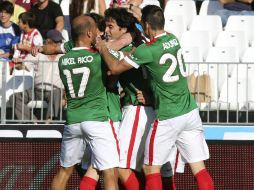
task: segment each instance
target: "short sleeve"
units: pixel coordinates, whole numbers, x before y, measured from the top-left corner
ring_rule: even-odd
[[[153,57],[151,52],[150,51],[149,47],[145,44],[142,44],[133,52],[127,56],[124,57],[124,59],[127,63],[131,65],[135,68],[139,68],[140,65],[147,64],[153,61]]]
[[[52,11],[55,19],[56,18],[60,16],[63,16],[63,13],[61,8],[59,4],[52,2],[52,6],[53,10]]]

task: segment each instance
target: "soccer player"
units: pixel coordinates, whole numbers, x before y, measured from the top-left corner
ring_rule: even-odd
[[[93,18],[86,16],[79,16],[73,20],[72,29],[72,38],[76,47],[59,59],[59,72],[66,92],[67,100],[67,117],[63,137],[61,149],[61,159],[60,157],[61,168],[53,180],[52,185],[52,190],[65,189],[66,187],[66,181],[63,180],[69,177],[74,169],[74,165],[81,162],[84,152],[84,148],[82,145],[84,141],[88,143],[92,151],[92,159],[91,161],[92,167],[98,171],[102,171],[105,189],[112,190],[118,189],[114,168],[119,166],[119,159],[116,142],[109,121],[109,117],[106,92],[104,81],[106,75],[103,63],[99,54],[91,48],[91,47],[97,36],[97,28]]]
[[[139,184],[133,171],[140,173],[142,168],[145,142],[149,129],[153,121],[154,117],[152,94],[148,84],[145,67],[141,67],[137,70],[135,69],[122,73],[118,78],[124,93],[122,104],[123,104],[123,115],[119,130],[120,152],[120,157],[119,176],[121,181],[127,190],[132,190],[139,189]],[[105,31],[110,41],[116,41],[128,32],[133,35],[133,42],[120,50],[124,53],[128,53],[134,49],[142,43],[142,39],[140,31],[135,26],[137,22],[134,16],[125,9],[121,8],[110,8],[105,11],[105,19],[106,27]],[[172,172],[164,172],[168,186],[173,186],[173,185],[168,178],[172,176]],[[171,161],[175,160],[174,154]]]
[[[142,64],[147,68],[148,72],[149,83],[153,92],[155,100],[155,120],[150,130],[146,141],[144,165],[144,170],[146,177],[146,190],[162,190],[162,185],[160,171],[162,165],[166,163],[173,145],[175,144],[183,157],[189,164],[197,182],[199,190],[214,190],[214,185],[211,177],[206,169],[203,160],[209,159],[209,154],[208,147],[205,140],[202,124],[197,106],[195,101],[188,90],[185,68],[185,64],[182,59],[181,48],[179,42],[173,34],[168,34],[163,30],[165,21],[162,9],[153,5],[148,5],[142,9],[142,22],[145,32],[151,40],[150,43],[140,45],[136,50],[119,62],[111,56],[104,42],[98,39],[97,42],[97,47],[107,64],[112,74],[119,74],[133,68],[139,68]]]

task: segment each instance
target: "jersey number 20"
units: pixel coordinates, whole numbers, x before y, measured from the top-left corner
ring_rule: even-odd
[[[73,84],[71,75],[71,71],[66,69],[63,72],[66,77],[67,81],[67,83],[69,91],[71,98],[74,98],[79,97],[79,98],[84,96],[84,92],[86,88],[87,83],[89,78],[90,71],[89,68],[85,67],[80,67],[82,68],[76,68],[72,69],[73,74],[83,74],[82,77],[80,84],[79,91],[78,90],[78,95],[75,94]]]
[[[172,76],[172,75],[177,67],[178,64],[179,66],[180,72],[182,76],[186,77],[187,75],[186,71],[184,71],[184,68],[182,58],[182,52],[180,48],[177,53],[177,57],[169,53],[166,53],[162,55],[159,62],[161,65],[165,64],[168,59],[170,59],[172,62],[169,68],[165,74],[163,76],[163,81],[166,82],[174,82],[179,80],[179,75],[176,75]]]

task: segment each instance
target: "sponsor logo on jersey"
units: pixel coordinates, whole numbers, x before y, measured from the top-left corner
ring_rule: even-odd
[[[164,50],[172,48],[180,44],[178,42],[176,39],[173,39],[167,42],[165,42],[161,45],[163,45],[163,48]]]

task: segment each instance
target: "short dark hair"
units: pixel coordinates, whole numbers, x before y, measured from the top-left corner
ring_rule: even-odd
[[[33,26],[34,28],[35,19],[35,15],[31,12],[24,12],[20,14],[18,18],[24,23],[29,25],[28,26],[32,28]]]
[[[137,46],[141,44],[142,42],[142,38],[141,33],[136,26],[137,23],[138,25],[138,20],[133,15],[133,14],[128,12],[127,9],[123,8],[110,8],[105,11],[105,20],[106,22],[112,20],[110,19],[114,19],[115,20],[117,25],[122,28],[126,28],[128,33],[129,31],[132,36],[134,45]]]
[[[0,11],[5,11],[10,14],[13,15],[14,11],[14,7],[12,3],[8,1],[4,1],[0,3]]]
[[[144,23],[146,22],[150,24],[152,29],[155,30],[159,30],[164,29],[165,20],[163,10],[159,7],[155,5],[148,5],[144,7],[141,12],[142,12],[142,16],[141,18]]]

